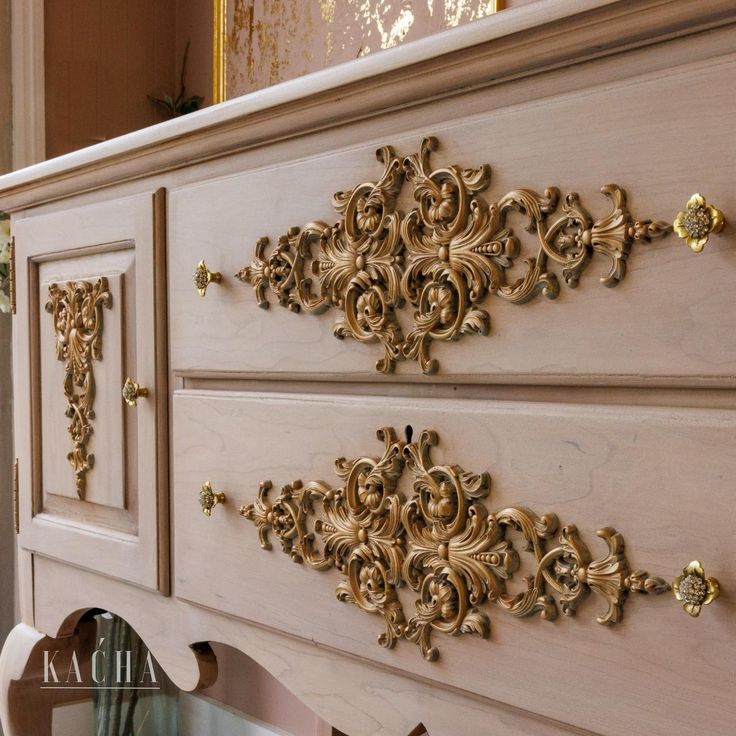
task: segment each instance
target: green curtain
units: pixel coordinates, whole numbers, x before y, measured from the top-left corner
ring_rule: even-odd
[[[110,614],[102,614],[96,617],[98,634],[97,641],[100,652],[95,662],[95,678],[100,683],[95,693],[95,736],[178,736],[178,690],[149,654],[147,649],[139,637],[125,621]]]

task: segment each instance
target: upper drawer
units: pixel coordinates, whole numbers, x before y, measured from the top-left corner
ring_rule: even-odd
[[[19,459],[21,544],[29,550],[155,589],[165,589],[168,583],[167,527],[167,386],[165,304],[165,191],[156,192],[43,215],[32,214],[13,221],[17,260],[18,310],[14,330],[16,445]]]
[[[436,370],[439,381],[510,380],[591,382],[736,383],[736,348],[732,286],[736,265],[736,247],[728,225],[697,254],[674,233],[664,235],[646,224],[651,219],[671,224],[695,191],[734,218],[732,122],[736,98],[717,91],[731,86],[736,66],[732,60],[704,68],[676,69],[665,77],[638,79],[485,113],[424,129],[413,128],[420,113],[390,135],[375,123],[359,123],[340,135],[340,150],[300,159],[301,145],[274,152],[274,165],[263,167],[269,152],[243,158],[243,173],[177,189],[172,195],[171,324],[173,367],[176,372],[380,377],[375,362],[405,379]],[[224,279],[199,297],[191,276],[201,258]],[[461,104],[444,102],[449,116],[483,105],[479,92]],[[310,138],[310,149],[330,149],[326,132]],[[435,152],[420,143],[428,131],[439,141]],[[390,144],[396,152],[382,151],[383,163],[373,157],[378,144]],[[684,105],[683,89],[698,99]],[[255,246],[266,235],[271,244]]]

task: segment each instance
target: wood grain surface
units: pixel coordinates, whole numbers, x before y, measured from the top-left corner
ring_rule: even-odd
[[[172,368],[183,375],[298,376],[386,380],[373,369],[382,347],[333,338],[332,325],[342,314],[334,308],[322,314],[294,314],[280,307],[273,293],[269,310],[259,309],[252,289],[232,276],[251,261],[257,238],[268,235],[273,245],[292,226],[320,219],[332,224],[338,217],[331,205],[332,194],[378,178],[382,171],[372,152],[380,145],[391,144],[401,156],[415,152],[424,134],[437,135],[441,148],[431,156],[433,167],[492,165],[491,186],[483,196],[492,203],[515,188],[526,187],[542,192],[551,185],[580,193],[582,203],[599,219],[610,211],[598,188],[613,181],[629,191],[629,208],[635,217],[672,221],[694,190],[701,190],[726,213],[736,207],[730,182],[734,165],[729,126],[723,123],[736,113],[736,98],[727,96],[710,105],[712,90],[729,88],[736,73],[735,56],[590,89],[586,88],[550,99],[544,96],[499,110],[466,117],[464,108],[454,108],[455,119],[426,127],[418,109],[408,122],[409,131],[378,132],[375,124],[328,154],[302,156],[301,142],[289,145],[289,158],[235,175],[197,183],[172,191],[170,247],[178,256],[170,262]],[[431,352],[441,365],[437,376],[425,377],[413,361],[400,362],[395,373],[398,380],[423,382],[443,381],[736,386],[736,345],[722,334],[736,325],[729,292],[736,257],[729,227],[699,255],[694,254],[676,237],[633,246],[626,277],[613,289],[598,283],[610,264],[604,256],[594,256],[577,289],[567,288],[558,269],[560,296],[552,302],[540,295],[533,303],[514,305],[489,295],[481,305],[491,314],[489,336],[465,335],[456,343],[433,342]],[[193,268],[202,257],[225,279],[201,300],[192,284]],[[523,273],[523,259],[537,254],[537,236],[523,231],[524,219],[512,216],[509,222],[521,239],[522,252],[510,280]],[[416,206],[407,183],[398,204],[403,213]],[[414,309],[409,305],[398,312],[406,334],[410,328]],[[678,91],[690,89],[696,100],[683,106]],[[692,135],[690,130],[708,130],[707,136]]]
[[[192,392],[174,397],[175,594],[180,598],[373,661],[585,728],[606,733],[685,733],[707,718],[717,733],[727,726],[736,689],[733,600],[728,592],[736,583],[731,561],[736,557],[730,516],[709,500],[730,494],[736,436],[736,415],[733,411],[560,405],[513,402],[436,400]],[[611,525],[623,534],[631,566],[672,580],[691,559],[700,559],[722,583],[724,595],[696,620],[689,618],[671,595],[628,600],[623,623],[606,629],[594,621],[606,606],[592,595],[571,620],[516,619],[490,606],[491,640],[487,643],[470,636],[434,638],[443,656],[430,666],[407,641],[388,651],[375,644],[383,622],[335,599],[336,571],[321,573],[293,563],[274,540],[274,551],[261,551],[255,527],[236,513],[241,505],[254,501],[260,481],[270,479],[277,487],[294,480],[319,480],[339,486],[332,464],[339,457],[381,456],[382,446],[375,438],[376,428],[393,425],[402,434],[404,426],[437,430],[441,442],[432,455],[436,464],[456,464],[471,472],[488,471],[492,478],[489,511],[520,504],[540,514],[554,511],[563,524],[575,524],[594,555],[605,551],[594,531]],[[207,479],[229,499],[207,519],[198,508],[198,489]],[[497,664],[499,677],[478,676],[489,660]],[[413,594],[402,595],[406,612],[414,611]],[[409,477],[399,487],[411,495]]]
[[[0,689],[25,691],[42,637],[69,638],[89,608],[111,609],[132,623],[178,686],[191,691],[214,682],[213,663],[194,642],[219,642],[251,656],[325,721],[349,736],[408,736],[422,723],[430,735],[478,735],[731,736],[736,699],[733,498],[736,430],[736,359],[732,275],[736,268],[733,128],[736,10],[729,0],[547,0],[289,83],[0,178],[1,206],[12,213],[18,256],[18,312],[14,327],[15,426],[21,497],[20,580],[23,622],[0,663]],[[598,189],[613,182],[627,190],[633,216],[671,221],[696,190],[725,212],[727,227],[697,255],[674,237],[633,248],[624,282],[608,290],[597,281],[608,265],[596,256],[575,291],[562,284],[559,298],[515,306],[489,296],[490,334],[431,346],[441,371],[430,378],[406,361],[388,378],[374,373],[378,347],[333,339],[334,310],[318,316],[258,309],[253,292],[232,275],[251,260],[255,240],[316,219],[335,221],[331,194],[381,176],[373,151],[384,143],[411,155],[427,133],[440,139],[432,166],[492,166],[488,202],[518,187],[575,191],[596,219],[610,211]],[[595,530],[611,525],[624,535],[630,565],[671,580],[694,558],[723,585],[720,599],[691,620],[671,595],[630,598],[622,624],[606,628],[594,622],[605,604],[590,596],[572,619],[517,619],[490,605],[491,638],[435,636],[442,658],[431,665],[404,639],[390,652],[375,644],[382,621],[335,599],[336,571],[320,573],[295,564],[279,550],[260,550],[256,530],[236,509],[254,500],[260,480],[318,479],[335,484],[334,459],[381,453],[374,431],[386,425],[438,431],[437,461],[492,474],[489,510],[520,504],[576,525],[594,556],[606,551]],[[111,323],[116,368],[100,380],[99,421],[110,419],[127,446],[125,494],[112,481],[93,492],[95,509],[46,507],[50,483],[69,470],[56,434],[65,431],[45,391],[59,383],[59,367],[46,344],[41,285],[47,278],[107,272],[131,299]],[[119,430],[116,375],[130,372],[154,393]],[[191,283],[194,266],[202,258],[225,278],[201,300]],[[229,498],[209,519],[200,512],[197,492],[206,479]],[[103,521],[102,509],[135,517],[136,533]],[[510,221],[529,255],[537,245],[518,217]],[[100,432],[98,463],[115,448]],[[54,503],[75,504],[67,489],[56,487]],[[404,213],[415,206],[408,187],[398,203]],[[414,597],[401,592],[404,609],[414,611]],[[167,494],[170,446],[174,493]]]
[[[164,240],[154,229],[162,214],[155,216],[153,192],[130,198],[21,221],[13,230],[22,254],[18,264],[18,280],[23,285],[14,335],[16,415],[16,452],[19,459],[21,494],[21,544],[26,548],[163,591],[168,585],[168,512],[166,474],[158,469],[167,467],[165,418],[168,400],[165,340],[155,332],[167,313],[160,309],[165,271]],[[64,364],[57,360],[51,319],[44,309],[51,279],[94,279],[106,276],[113,291],[113,308],[103,312],[102,360],[93,362],[97,390],[89,449],[96,461],[88,476],[89,498],[79,501],[73,486],[74,472],[65,455],[73,448],[64,411]],[[133,410],[124,406],[120,393],[124,377],[130,375],[152,393]],[[158,303],[158,317],[151,316]]]

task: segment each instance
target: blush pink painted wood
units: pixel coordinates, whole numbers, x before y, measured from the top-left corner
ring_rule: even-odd
[[[167,389],[165,338],[165,312],[155,310],[164,297],[165,244],[160,232],[166,194],[150,192],[119,200],[23,219],[13,225],[18,251],[24,255],[17,263],[17,281],[29,286],[19,301],[15,338],[16,376],[23,369],[26,391],[16,391],[17,451],[19,457],[21,544],[26,548],[157,590],[168,589],[168,530],[166,429]],[[106,277],[112,304],[102,310],[102,339],[99,359],[91,359],[94,384],[92,432],[85,446],[94,459],[86,478],[84,499],[78,498],[74,470],[66,456],[74,449],[64,389],[67,361],[57,357],[54,320],[45,308],[51,284],[84,280],[92,284]],[[151,392],[135,409],[125,406],[120,395],[126,376],[132,376]],[[80,396],[84,386],[74,386]]]
[[[13,324],[16,451],[20,470],[19,573],[23,622],[7,642],[0,663],[0,717],[8,736],[47,734],[44,718],[28,727],[22,709],[54,705],[36,686],[39,647],[52,640],[67,652],[84,633],[84,613],[102,607],[129,620],[179,687],[192,691],[213,685],[216,669],[211,643],[228,673],[228,648],[238,649],[274,676],[325,723],[349,736],[441,734],[659,736],[732,733],[736,692],[732,494],[736,424],[736,350],[731,272],[736,268],[732,87],[736,73],[736,9],[729,0],[542,0],[441,35],[290,82],[0,178],[0,207],[11,212],[18,251],[18,313]],[[432,345],[441,372],[428,378],[408,361],[388,378],[373,371],[377,348],[333,339],[333,314],[296,316],[275,305],[259,310],[252,291],[231,276],[251,259],[255,239],[316,218],[332,221],[331,194],[381,174],[371,151],[383,143],[410,154],[427,133],[440,138],[434,165],[493,166],[489,200],[519,186],[577,191],[596,217],[608,211],[599,187],[612,181],[629,190],[632,214],[670,221],[696,190],[726,213],[727,227],[697,256],[675,237],[634,248],[625,280],[613,290],[596,281],[603,264],[595,259],[576,292],[563,287],[559,300],[512,306],[490,297],[491,335]],[[336,573],[304,569],[281,552],[260,550],[255,530],[236,510],[254,498],[260,480],[320,479],[335,484],[334,458],[379,453],[375,429],[406,424],[439,432],[436,459],[493,475],[489,510],[521,503],[576,525],[594,554],[602,550],[594,530],[611,524],[625,536],[630,564],[671,580],[695,557],[722,582],[722,596],[693,620],[671,596],[631,598],[622,624],[607,629],[594,622],[602,604],[591,595],[574,620],[518,620],[491,606],[491,639],[437,636],[442,659],[428,664],[406,640],[390,651],[376,645],[381,620],[335,599]],[[50,281],[107,274],[118,310],[108,319],[98,385],[95,450],[89,501],[78,501],[69,483],[61,365],[56,359],[43,297]],[[121,406],[119,379],[132,371],[153,393],[132,412]],[[202,299],[196,293],[191,274],[200,258],[225,278]],[[198,508],[198,491],[207,479],[229,499],[207,519]],[[415,601],[401,592],[407,612]]]

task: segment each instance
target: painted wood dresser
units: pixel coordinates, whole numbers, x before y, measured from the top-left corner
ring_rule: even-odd
[[[594,734],[727,736],[736,732],[736,307],[734,303],[736,195],[736,7],[731,0],[544,0],[419,42],[282,85],[0,178],[0,206],[12,214],[15,278],[14,363],[20,584],[23,621],[7,641],[0,662],[2,724],[8,736],[49,733],[48,709],[64,695],[39,689],[42,650],[85,651],[88,612],[109,609],[131,622],[177,685],[189,691],[212,682],[217,670],[208,642],[226,643],[253,657],[329,723],[350,736],[428,734],[432,736]]]

